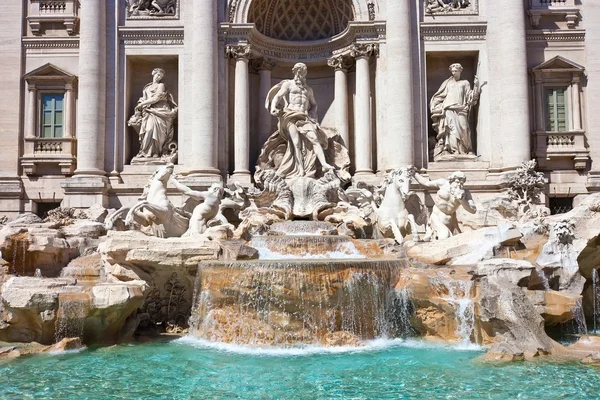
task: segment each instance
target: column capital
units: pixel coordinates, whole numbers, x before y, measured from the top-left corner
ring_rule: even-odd
[[[350,51],[351,57],[356,58],[367,58],[373,56],[377,56],[379,53],[379,44],[375,43],[355,43],[352,47]]]
[[[338,55],[330,58],[327,61],[328,66],[332,67],[336,71],[341,70],[345,71],[352,65],[352,61],[348,56],[344,55]]]
[[[36,84],[32,82],[28,82],[27,89],[29,92],[33,92],[36,91],[37,87],[36,89]]]
[[[277,65],[277,61],[273,59],[265,57],[260,57],[262,58],[256,58],[252,60],[251,64],[254,69],[258,71],[265,70],[271,70]]]
[[[247,44],[237,44],[235,45],[227,45],[225,49],[226,56],[237,60],[239,59],[250,60],[253,56],[252,52],[251,45]]]
[[[75,86],[71,83],[67,83],[66,85],[65,83],[65,90],[68,91],[73,91],[74,87]]]
[[[573,75],[572,78],[571,83],[573,84],[577,84],[579,83],[581,79],[580,76],[576,75]]]

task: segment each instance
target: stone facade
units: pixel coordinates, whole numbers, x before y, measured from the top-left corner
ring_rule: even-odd
[[[245,0],[163,0],[151,3],[133,0],[24,0],[0,2],[0,46],[3,68],[0,125],[0,215],[12,216],[25,211],[41,212],[59,205],[82,208],[97,203],[113,208],[134,206],[155,166],[131,161],[139,152],[138,133],[127,123],[155,67],[163,70],[164,83],[178,108],[173,137],[178,152],[175,168],[185,186],[203,190],[216,182],[233,180],[245,186],[251,185],[260,151],[268,137],[277,129],[277,120],[263,106],[271,86],[289,77],[292,66],[300,61],[309,67],[308,81],[319,104],[318,119],[322,128],[335,128],[349,150],[353,179],[377,184],[389,170],[415,164],[421,175],[434,179],[446,178],[452,170],[464,171],[474,198],[488,198],[507,188],[510,173],[532,157],[549,180],[545,198],[581,196],[600,189],[600,168],[593,162],[600,159],[600,116],[591,106],[600,98],[600,54],[600,4],[570,0],[438,0],[316,0],[308,2]],[[471,83],[477,75],[480,91],[478,102],[468,114],[474,158],[434,161],[435,136],[428,102],[449,76],[448,65],[461,63],[463,79]],[[183,204],[185,195],[170,197]],[[427,205],[433,206],[432,198],[424,196]]]

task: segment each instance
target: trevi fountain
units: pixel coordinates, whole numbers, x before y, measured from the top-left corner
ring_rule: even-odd
[[[0,220],[0,398],[146,399],[185,398],[363,399],[382,398],[598,398],[600,391],[600,193],[583,196],[568,213],[551,213],[544,199],[550,182],[533,159],[504,174],[494,197],[475,196],[465,169],[479,162],[472,120],[488,83],[461,77],[465,67],[451,59],[440,85],[428,100],[432,159],[455,167],[437,175],[405,162],[376,176],[353,165],[356,147],[350,146],[345,126],[320,124],[319,104],[323,89],[315,90],[309,82],[310,66],[302,62],[290,63],[286,78],[263,91],[266,96],[254,105],[276,119],[276,125],[262,143],[251,175],[237,168],[237,178],[197,184],[192,173],[177,163],[188,144],[175,134],[191,114],[182,115],[168,79],[173,70],[156,63],[124,123],[137,144],[130,164],[150,170],[140,188],[142,195],[126,206],[111,208],[101,202],[83,208],[64,204],[48,211],[44,219],[30,212]],[[179,1],[129,2],[127,12],[137,18],[172,15]],[[450,1],[425,1],[427,13],[461,13],[478,1]],[[363,55],[378,53],[377,45],[358,45],[357,72]],[[234,59],[243,59],[246,49],[231,46],[227,50]],[[236,102],[235,125],[243,116]]]

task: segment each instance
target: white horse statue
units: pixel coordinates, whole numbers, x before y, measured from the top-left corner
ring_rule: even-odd
[[[418,197],[410,189],[410,182],[415,172],[413,165],[393,170],[386,174],[380,188],[371,191],[364,187],[347,189],[346,194],[351,202],[360,204],[361,209],[365,210],[365,216],[372,220],[373,225],[383,237],[394,238],[398,244],[403,243],[405,234],[411,233],[413,241],[419,241],[419,236],[417,230],[417,221],[422,222],[422,217],[426,217],[426,212]]]

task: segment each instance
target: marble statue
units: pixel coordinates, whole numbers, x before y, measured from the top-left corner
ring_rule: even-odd
[[[177,145],[174,140],[174,122],[178,112],[178,108],[172,96],[161,81],[165,74],[164,69],[156,68],[152,71],[153,81],[144,87],[142,96],[135,107],[135,114],[128,120],[128,125],[134,127],[139,137],[140,149],[132,163],[174,162],[177,155]]]
[[[454,11],[464,9],[470,6],[471,2],[468,0],[425,0],[425,10],[427,13],[446,12]]]
[[[308,68],[302,63],[296,63],[293,68],[294,78],[280,82],[269,91],[265,104],[272,114],[278,118],[278,129],[266,142],[259,157],[258,164],[258,170],[274,169],[283,177],[304,177],[319,178],[329,170],[348,168],[349,162],[346,148],[342,145],[338,135],[329,133],[320,126],[317,120],[317,103],[312,89],[308,86],[306,78]]]
[[[450,160],[456,158],[474,158],[469,116],[472,109],[477,103],[480,92],[479,84],[477,76],[475,77],[473,90],[468,81],[460,79],[463,68],[459,63],[450,65],[451,77],[444,81],[438,90],[433,96],[430,102],[431,117],[433,121],[433,127],[436,132],[436,144],[434,152],[434,161]]]
[[[417,219],[421,224],[426,214],[425,209],[414,192],[410,190],[410,183],[415,174],[415,169],[412,165],[390,171],[377,189],[365,184],[347,189],[345,194],[350,204],[358,206],[363,212],[363,216],[372,222],[380,236],[394,239],[399,244],[403,243],[405,234],[411,233],[413,241],[419,241],[419,236],[417,230]]]
[[[469,191],[463,187],[467,176],[462,172],[458,171],[452,173],[447,180],[445,179],[429,180],[416,173],[414,175],[415,180],[420,184],[430,189],[438,189],[434,199],[434,205],[427,226],[427,230],[423,240],[428,241],[432,239],[437,240],[445,239],[452,236],[456,233],[460,232],[456,215],[456,211],[462,205],[465,210],[471,214],[475,214],[477,210],[474,202]]]
[[[154,16],[175,15],[177,3],[177,0],[127,0],[127,17],[136,16]]]
[[[167,196],[167,184],[173,173],[174,165],[170,163],[157,169],[149,179],[139,200],[135,205],[128,210],[125,220],[125,225],[130,228],[133,228],[135,223],[149,229],[151,234],[160,237],[179,237],[188,229],[188,219],[177,211]]]
[[[171,177],[171,181],[180,192],[190,197],[191,200],[198,203],[195,205],[189,219],[189,225],[187,231],[182,235],[183,237],[196,236],[200,236],[204,234],[209,226],[211,221],[217,217],[220,211],[221,202],[224,192],[223,184],[217,183],[211,185],[209,189],[203,192],[192,189],[178,181],[175,177]],[[217,226],[222,224],[222,220],[220,219],[215,221]]]
[[[412,196],[418,205],[420,203],[414,192],[410,191],[410,183],[415,173],[415,168],[411,166],[393,170],[387,174],[380,187],[385,191],[380,205],[376,210],[377,219],[375,224],[384,237],[392,236],[399,244],[403,243],[403,238],[405,233],[410,232],[412,236],[413,241],[418,241],[419,237],[414,213],[409,212],[407,204]]]

